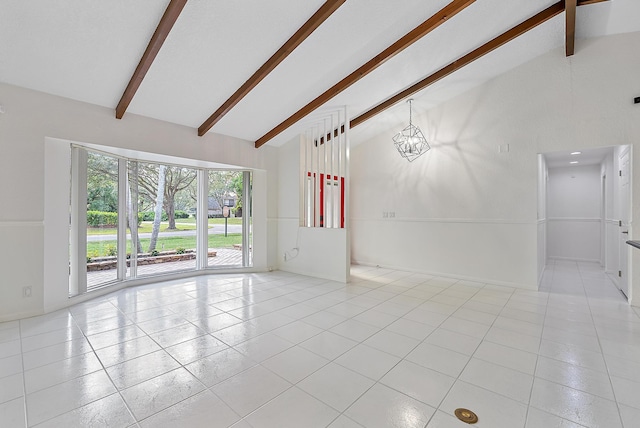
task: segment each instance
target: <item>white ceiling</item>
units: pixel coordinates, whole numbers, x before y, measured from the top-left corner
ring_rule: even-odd
[[[0,5],[0,81],[103,106],[115,108],[169,1],[165,0],[1,0]],[[189,0],[129,107],[129,112],[197,128],[323,4],[323,0]],[[317,96],[380,52],[447,4],[450,0],[347,0],[337,11],[210,131],[250,140],[256,140]],[[323,110],[345,105],[354,117],[554,3],[550,0],[478,0],[472,5],[323,106]],[[418,114],[564,43],[564,15],[560,15],[414,96],[414,112]],[[613,0],[577,8],[577,37],[582,38],[640,30],[640,0]],[[400,103],[351,131],[352,144],[356,144],[406,122],[406,104]],[[302,130],[304,125],[298,124],[268,143],[280,146]],[[580,54],[580,40],[576,44],[576,55]]]
[[[608,155],[614,153],[614,147],[605,147],[603,148],[588,149],[577,151],[566,151],[547,153],[544,154],[546,162],[548,168],[558,168],[575,166],[598,165],[602,164]],[[578,162],[574,164],[571,162]]]

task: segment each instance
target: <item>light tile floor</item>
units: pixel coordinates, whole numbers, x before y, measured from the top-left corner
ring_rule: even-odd
[[[348,285],[281,272],[206,276],[127,289],[44,316],[0,324],[0,427],[225,427],[244,428],[383,427],[460,428],[469,426],[451,416],[457,407],[469,407],[479,415],[478,427],[507,428],[639,427],[640,411],[640,319],[597,265],[559,261],[548,266],[540,292],[354,265],[352,282]]]
[[[195,269],[196,265],[195,259],[183,261],[162,263],[158,264],[142,265],[138,266],[137,276],[155,275]],[[217,253],[215,257],[208,257],[207,267],[233,267],[242,266],[242,251],[234,248],[219,248],[215,249]],[[87,272],[87,285],[89,289],[102,285],[107,282],[117,280],[117,272],[115,268],[108,270]]]

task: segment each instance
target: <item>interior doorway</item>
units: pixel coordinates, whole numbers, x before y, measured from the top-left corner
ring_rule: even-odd
[[[540,155],[538,197],[538,233],[539,275],[541,280],[545,264],[551,260],[564,260],[599,263],[622,293],[629,297],[629,247],[626,243],[630,236],[631,178],[631,146],[615,146],[602,148],[546,153]]]

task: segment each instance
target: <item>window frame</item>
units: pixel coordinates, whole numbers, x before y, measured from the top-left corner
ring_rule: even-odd
[[[215,273],[216,271],[241,270],[253,267],[252,237],[252,190],[253,170],[238,168],[207,168],[142,158],[131,158],[76,144],[70,144],[71,151],[69,245],[69,298],[114,285],[131,283],[146,279],[168,279],[190,273]],[[137,251],[131,251],[129,268],[127,268],[127,207],[129,173],[128,162],[141,162],[159,165],[173,166],[195,170],[197,175],[196,179],[197,196],[196,207],[199,212],[208,212],[208,175],[210,171],[227,171],[242,172],[243,178],[242,253],[242,263],[238,265],[208,265],[208,216],[196,215],[196,262],[194,268],[184,269],[154,274],[139,275],[137,271]],[[117,255],[117,276],[115,280],[110,280],[88,288],[86,259],[87,253],[87,210],[88,156],[89,152],[111,157],[118,161],[118,213],[119,211],[116,237]],[[138,201],[132,201],[134,212],[138,211]],[[138,244],[132,240],[132,246]]]

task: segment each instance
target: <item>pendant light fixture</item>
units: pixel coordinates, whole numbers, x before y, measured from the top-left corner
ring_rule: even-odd
[[[409,118],[409,125],[393,137],[394,144],[401,156],[411,162],[428,151],[430,147],[420,128],[412,124],[412,108],[411,104],[414,99],[408,99],[410,113]]]

